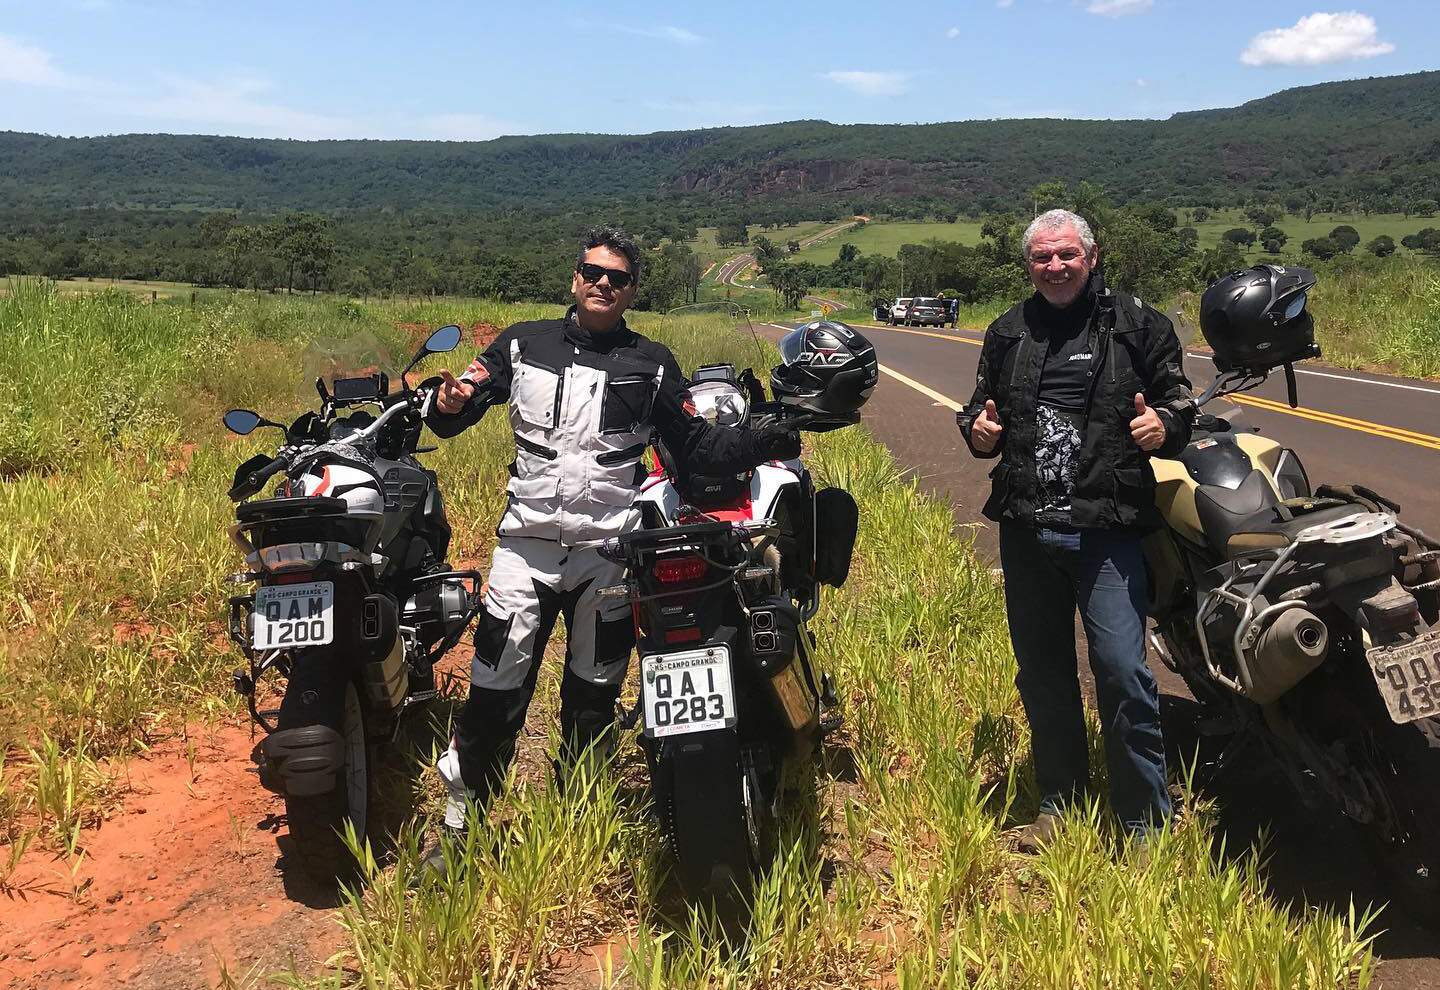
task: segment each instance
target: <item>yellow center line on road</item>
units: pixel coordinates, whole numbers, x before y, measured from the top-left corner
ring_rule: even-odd
[[[1226,399],[1240,404],[1307,419],[1326,424],[1412,444],[1440,451],[1440,437],[1433,436],[1397,427],[1373,423],[1319,410],[1303,408],[1292,409],[1288,404],[1260,397],[1231,394]]]
[[[1305,408],[1292,409],[1288,404],[1256,396],[1232,394],[1226,397],[1230,401],[1292,416],[1435,450],[1440,450],[1440,437],[1398,427],[1361,420],[1335,413]],[[954,335],[874,324],[855,324],[863,327],[936,338],[947,341],[964,343],[980,346],[982,341]]]

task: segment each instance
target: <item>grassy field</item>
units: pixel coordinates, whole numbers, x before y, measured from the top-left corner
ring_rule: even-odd
[[[962,220],[953,224],[944,222],[871,222],[859,230],[849,232],[802,250],[796,257],[818,264],[827,264],[838,258],[841,245],[851,243],[858,247],[863,255],[875,254],[894,257],[901,245],[909,243],[919,244],[932,239],[974,244],[980,241],[980,223]]]
[[[1286,215],[1274,224],[1289,236],[1285,246],[1285,254],[1298,254],[1304,240],[1328,236],[1337,225],[1352,225],[1360,236],[1360,244],[1355,249],[1356,253],[1364,252],[1364,246],[1377,235],[1388,234],[1399,245],[1402,237],[1426,227],[1440,226],[1440,219],[1407,218],[1400,214],[1315,214],[1308,223],[1302,215]],[[1225,231],[1238,226],[1259,234],[1259,228],[1238,210],[1213,212],[1204,222],[1192,222],[1188,210],[1177,210],[1182,225],[1195,226],[1201,247],[1211,247],[1219,242]],[[1262,261],[1270,257],[1256,244],[1245,254],[1250,261]],[[1399,255],[1409,254],[1408,249],[1398,248]]]
[[[341,907],[347,947],[327,971],[289,974],[291,985],[362,988],[531,987],[549,985],[563,959],[601,957],[579,985],[640,988],[1043,987],[1364,987],[1371,981],[1370,918],[1283,908],[1267,898],[1258,857],[1216,854],[1210,808],[1188,796],[1178,825],[1158,839],[1149,863],[1136,862],[1097,815],[1077,812],[1045,855],[1030,860],[1011,853],[1005,830],[1035,812],[1027,732],[1015,692],[1000,587],[954,533],[951,507],[921,495],[884,450],[858,428],[808,438],[808,460],[821,482],[850,488],[863,507],[857,557],[846,588],[828,597],[815,623],[822,664],[835,673],[845,700],[846,727],[828,740],[818,793],[793,816],[744,938],[730,940],[676,901],[635,746],[624,744],[590,789],[556,793],[539,759],[517,774],[464,871],[408,889],[426,820],[439,809],[433,780],[421,818],[401,836],[396,861],[370,866],[370,884]],[[283,417],[304,409],[305,365],[330,354],[359,365],[407,352],[417,332],[404,324],[507,322],[558,310],[472,302],[411,306],[240,297],[202,306],[144,305],[122,292],[69,296],[36,282],[0,298],[0,358],[11,372],[0,386],[0,716],[6,757],[0,788],[0,840],[43,843],[67,861],[82,851],[99,810],[124,783],[116,761],[187,721],[238,717],[226,674],[239,660],[220,627],[234,553],[223,534],[233,509],[223,495],[234,465],[259,445],[222,434],[218,413],[235,404]],[[446,492],[456,556],[484,556],[501,502],[511,439],[503,416],[494,416],[428,457]],[[723,316],[660,319],[638,313],[634,323],[671,343],[684,367],[726,358],[752,364],[754,345]],[[555,669],[550,665],[538,696],[553,705]],[[1104,795],[1103,761],[1091,782]]]
[[[771,229],[751,224],[747,229],[750,239],[762,235],[782,248],[791,240],[800,240],[825,230],[830,224],[814,221]],[[700,227],[696,241],[687,242],[704,264],[729,258],[749,250],[746,246],[728,245],[723,247],[715,242],[716,227]]]

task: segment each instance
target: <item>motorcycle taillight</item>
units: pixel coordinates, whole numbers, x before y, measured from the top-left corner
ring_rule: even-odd
[[[704,559],[695,555],[679,555],[657,559],[651,571],[656,580],[663,584],[682,584],[697,581],[704,577],[708,566]]]

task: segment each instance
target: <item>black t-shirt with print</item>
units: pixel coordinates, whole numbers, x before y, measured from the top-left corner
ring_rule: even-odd
[[[1037,325],[1033,327],[1036,342],[1046,347],[1038,395],[1035,453],[1040,496],[1036,520],[1040,525],[1063,526],[1070,523],[1070,501],[1082,439],[1084,407],[1090,379],[1092,343],[1089,327],[1095,308],[1095,296],[1089,291],[1069,307],[1058,309],[1039,299]]]

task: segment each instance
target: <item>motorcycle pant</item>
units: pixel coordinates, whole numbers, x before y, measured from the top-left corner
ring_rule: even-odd
[[[466,801],[485,806],[506,775],[536,685],[541,659],[557,618],[564,616],[567,633],[566,660],[560,687],[562,748],[561,765],[568,765],[589,748],[603,745],[634,644],[634,629],[629,607],[622,601],[600,599],[598,589],[623,581],[624,567],[602,558],[594,549],[571,549],[554,542],[525,537],[503,537],[497,546],[489,575],[484,612],[476,632],[470,691],[457,720],[451,745],[437,765],[449,793],[445,820],[463,822]]]

